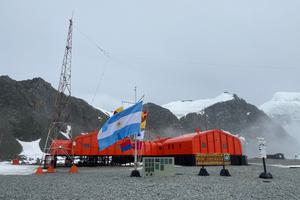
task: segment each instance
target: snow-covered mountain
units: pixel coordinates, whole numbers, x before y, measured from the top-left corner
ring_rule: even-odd
[[[288,123],[289,121],[294,120],[299,121],[300,123],[300,93],[292,92],[278,92],[273,95],[273,96],[271,100],[267,102],[260,106],[261,111],[262,110],[272,118],[275,119],[283,120]]]
[[[292,157],[298,150],[299,143],[294,140],[281,125],[281,123],[276,123],[265,113],[254,105],[250,104],[235,94],[223,93],[215,98],[190,101],[177,101],[166,104],[162,107],[169,109],[178,118],[182,133],[193,132],[196,128],[200,128],[200,130],[219,129],[223,129],[235,134],[238,134],[246,139],[247,143],[247,154],[250,156],[257,156],[257,137],[264,137],[268,142],[268,154],[282,152],[288,157]]]
[[[278,92],[273,95],[273,96],[271,100],[267,102],[260,106],[261,111],[262,110],[270,117],[275,121],[283,126],[283,127],[286,131],[300,142],[300,93],[292,92]]]
[[[177,101],[171,102],[162,106],[163,107],[169,110],[174,114],[176,115],[178,119],[179,119],[184,116],[185,116],[190,113],[198,113],[202,111],[204,109],[210,106],[220,102],[224,102],[229,101],[234,99],[234,95],[227,92],[225,92],[214,98],[209,99],[189,100]]]

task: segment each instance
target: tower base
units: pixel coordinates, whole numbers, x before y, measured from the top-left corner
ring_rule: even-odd
[[[207,168],[202,167],[199,172],[198,175],[201,176],[209,176],[209,174],[206,169]]]
[[[220,172],[220,176],[228,176],[226,177],[230,176],[231,176],[231,175],[228,170],[228,169],[223,168]]]
[[[262,172],[259,177],[259,178],[266,179],[272,179],[273,177],[271,173],[267,172]]]
[[[132,170],[130,177],[141,177],[140,172],[138,170],[134,169],[135,170]]]

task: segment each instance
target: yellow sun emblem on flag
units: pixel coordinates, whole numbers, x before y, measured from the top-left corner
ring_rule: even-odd
[[[121,126],[121,122],[119,120],[117,123],[117,127],[120,127]]]

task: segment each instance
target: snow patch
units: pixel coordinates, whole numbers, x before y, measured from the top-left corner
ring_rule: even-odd
[[[189,113],[195,113],[195,112],[200,114],[203,113],[203,110],[208,107],[220,102],[224,102],[229,101],[234,99],[234,98],[233,94],[227,93],[222,93],[222,94],[214,98],[208,99],[193,100],[177,101],[171,102],[162,106],[163,107],[169,110],[174,114],[180,119],[181,117],[185,116]]]
[[[69,125],[67,125],[67,129],[66,132],[60,131],[60,132],[63,136],[69,140],[71,137],[71,126]]]
[[[40,148],[39,143],[41,139],[36,140],[31,142],[27,142],[21,141],[17,139],[17,141],[21,144],[22,148],[22,152],[18,155],[26,157],[24,161],[29,164],[37,163],[36,162],[37,159],[41,159],[43,155],[43,153]]]
[[[289,165],[275,164],[268,164],[268,166],[276,167],[281,168],[300,168],[300,165]],[[257,165],[261,166],[263,164],[259,163],[248,163],[251,165]]]
[[[245,144],[246,144],[246,140],[245,137],[240,136],[239,138],[242,143]]]
[[[229,132],[230,131],[226,131],[222,129],[221,130],[227,134],[232,136],[235,137],[240,138],[238,134],[236,134],[236,135]],[[244,139],[245,141],[245,138]]]
[[[113,112],[108,111],[105,109],[98,107],[94,107],[99,110],[109,117],[111,117],[113,114]]]
[[[0,162],[0,175],[28,175],[33,174],[36,170],[37,166],[29,165],[13,165],[9,162],[5,162],[7,161],[3,162]]]

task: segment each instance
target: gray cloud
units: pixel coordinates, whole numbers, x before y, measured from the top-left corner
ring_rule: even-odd
[[[86,99],[90,104],[107,59],[80,31],[111,54],[98,94],[94,100],[94,105],[111,109],[121,100],[133,100],[133,86],[138,85],[139,95],[146,94],[146,100],[161,104],[180,99],[195,99],[213,97],[226,90],[236,93],[250,102],[259,105],[270,98],[275,91],[300,91],[299,77],[300,71],[300,16],[299,12],[300,2],[295,0],[287,1],[274,0],[224,1],[220,0],[212,1],[145,1],[132,0],[128,1],[53,1],[49,2],[31,1],[2,1],[0,9],[0,72],[19,80],[40,76],[57,88],[66,37],[68,19],[75,10],[74,21],[75,25],[73,43],[73,68],[72,73],[73,95]]]

